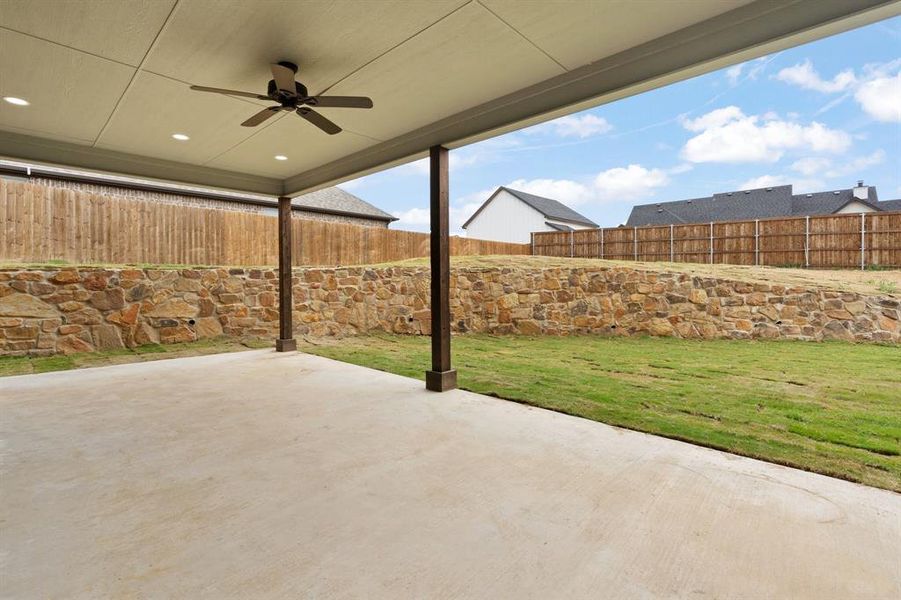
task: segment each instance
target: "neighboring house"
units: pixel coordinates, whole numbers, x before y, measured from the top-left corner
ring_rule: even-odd
[[[309,213],[308,218],[347,222],[362,225],[387,228],[389,223],[399,219],[354,195],[338,187],[332,187],[300,196],[292,200],[292,205],[298,210],[305,213]]]
[[[675,224],[752,220],[758,219],[888,211],[901,211],[901,200],[879,201],[875,186],[865,186],[861,180],[856,187],[848,189],[793,195],[791,185],[780,186],[714,194],[709,197],[634,206],[626,226],[655,226]]]
[[[148,201],[221,209],[277,215],[277,200],[270,197],[239,194],[217,190],[194,189],[181,186],[172,186],[161,188],[148,181],[44,166],[27,167],[0,161],[0,177],[32,182],[47,186],[101,194],[122,196]],[[292,201],[296,217],[325,221],[342,222],[371,227],[387,228],[397,218],[354,195],[340,188],[332,187],[296,197]]]
[[[518,243],[530,243],[531,233],[541,231],[567,231],[596,228],[597,224],[558,201],[500,186],[475,212],[462,226],[468,237],[489,240]]]

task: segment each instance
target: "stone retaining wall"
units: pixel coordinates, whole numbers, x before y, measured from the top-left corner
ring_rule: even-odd
[[[596,268],[461,268],[451,272],[453,331],[540,335],[596,334],[615,335],[646,334],[687,338],[782,339],[900,342],[899,301],[895,297],[751,283],[673,273],[646,272],[624,267]],[[176,343],[224,335],[239,337],[277,337],[277,271],[269,269],[204,269],[200,270],[61,268],[53,269],[0,270],[0,354],[50,354],[130,347],[151,343]],[[295,269],[295,328],[298,335],[329,336],[354,334],[374,330],[408,334],[430,334],[429,271],[421,267],[351,268]]]

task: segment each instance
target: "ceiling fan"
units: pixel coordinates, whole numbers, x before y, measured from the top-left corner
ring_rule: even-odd
[[[294,63],[284,61],[270,65],[273,79],[269,81],[266,95],[226,89],[192,85],[191,90],[265,100],[272,100],[280,105],[265,108],[244,121],[241,125],[247,127],[255,127],[281,111],[290,111],[295,113],[330,135],[338,134],[342,129],[336,124],[310,107],[337,108],[359,108],[368,109],[374,107],[371,98],[358,96],[309,96],[307,88],[294,78],[299,68]]]

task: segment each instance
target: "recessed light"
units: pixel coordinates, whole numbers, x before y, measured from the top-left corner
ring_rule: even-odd
[[[172,138],[173,138],[180,141],[186,141],[190,139],[189,136],[181,133],[174,133],[176,134],[172,134]]]
[[[14,97],[6,97],[2,98],[8,103],[19,106],[28,106],[30,103],[26,100],[20,98]]]
[[[288,157],[284,155],[277,155],[273,158],[277,159],[275,160],[284,161],[288,159]]]

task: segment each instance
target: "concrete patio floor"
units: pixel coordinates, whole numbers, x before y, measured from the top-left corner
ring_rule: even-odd
[[[279,354],[265,350],[0,379],[2,454],[0,517],[0,596],[13,598],[76,597],[286,598],[414,597],[561,598],[896,598],[901,596],[901,495],[461,391],[434,395],[417,381],[303,354]]]

